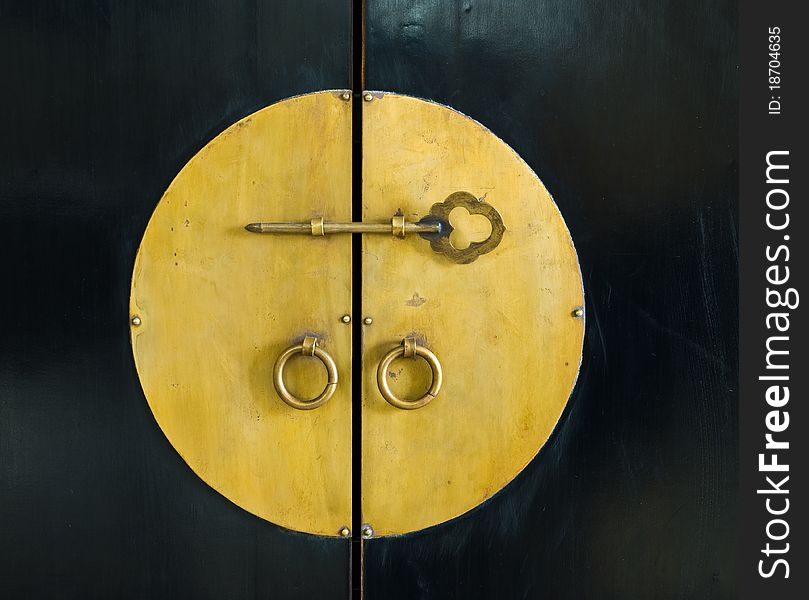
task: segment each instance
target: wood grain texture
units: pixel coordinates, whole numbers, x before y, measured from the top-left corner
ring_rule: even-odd
[[[132,327],[133,353],[147,400],[164,433],[194,471],[211,486],[244,509],[279,525],[304,532],[336,536],[340,528],[351,523],[351,328],[339,320],[351,307],[351,250],[348,236],[257,235],[243,230],[246,223],[269,219],[290,220],[322,216],[351,220],[351,103],[341,99],[339,92],[322,92],[289,99],[254,113],[225,130],[192,158],[167,189],[148,225],[135,262],[130,310],[142,323]],[[319,335],[319,345],[333,356],[340,378],[335,394],[325,405],[307,412],[283,404],[272,386],[272,367],[280,353],[308,333]],[[326,379],[317,358],[293,358],[283,376],[288,388],[300,398],[313,398],[322,390]]]
[[[411,97],[380,93],[363,107],[363,203],[365,220],[381,220],[399,210],[414,220],[454,192],[467,191],[491,204],[501,214],[507,230],[500,245],[471,264],[457,264],[432,251],[426,241],[414,236],[401,240],[369,235],[363,239],[363,309],[375,322],[364,330],[362,364],[363,390],[362,507],[364,520],[372,524],[377,535],[402,534],[441,523],[468,511],[500,490],[534,457],[554,428],[573,388],[581,358],[583,320],[572,317],[573,308],[584,304],[581,277],[574,247],[559,211],[541,181],[509,147],[480,124],[444,106]],[[406,412],[388,405],[377,390],[376,371],[381,358],[407,335],[414,335],[440,358],[445,380],[437,398],[422,408]],[[424,370],[407,359],[395,360],[387,376],[407,397],[418,398],[427,386]]]
[[[366,86],[435,100],[477,119],[517,151],[540,176],[557,203],[572,234],[581,263],[587,300],[587,327],[581,373],[567,410],[537,458],[494,498],[460,518],[418,533],[370,540],[365,546],[365,597],[369,600],[453,599],[734,598],[737,518],[737,190],[738,100],[737,9],[734,0],[665,0],[653,3],[549,0],[460,0],[453,2],[368,0]]]
[[[9,284],[0,301],[5,318],[0,353],[0,597],[36,600],[106,598],[126,600],[195,598],[331,600],[348,596],[349,545],[345,540],[300,534],[271,524],[239,508],[199,479],[172,447],[156,423],[143,394],[133,362],[127,316],[134,258],[147,224],[163,192],[189,159],[216,135],[240,119],[279,100],[310,91],[349,87],[350,4],[328,0],[241,0],[52,2],[2,1],[0,24],[0,61],[5,79],[0,101],[0,218],[6,229],[0,240],[0,272]]]

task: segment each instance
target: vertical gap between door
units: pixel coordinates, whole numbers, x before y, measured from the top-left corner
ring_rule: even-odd
[[[352,448],[352,483],[351,598],[355,600],[362,600],[363,560],[361,482],[362,434],[362,330],[363,326],[362,287],[362,234],[352,234],[352,241]],[[352,221],[362,221],[362,95],[364,84],[364,28],[365,0],[352,0],[352,42],[351,65],[352,109]]]

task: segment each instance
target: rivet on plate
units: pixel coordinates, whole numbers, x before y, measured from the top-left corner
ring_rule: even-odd
[[[142,322],[141,318],[137,315],[135,315],[131,317],[131,324],[134,326],[140,326]]]
[[[344,314],[341,318],[341,322],[348,324],[351,320],[351,316],[348,314]]]
[[[341,94],[341,99],[345,101],[349,101],[351,98],[351,93],[347,91]]]
[[[584,315],[584,309],[581,307],[578,307],[574,308],[571,314],[575,318],[581,319]]]
[[[343,526],[339,531],[339,535],[344,538],[349,538],[351,535],[351,531],[347,526]]]
[[[362,527],[362,537],[366,539],[369,539],[373,537],[374,533],[373,527],[369,524],[364,524]]]
[[[373,319],[371,317],[367,317],[363,319],[363,323],[366,325],[370,325],[373,323]]]
[[[363,95],[363,97],[364,101],[369,102],[371,102],[374,98],[373,94],[372,94],[369,92],[365,92]]]

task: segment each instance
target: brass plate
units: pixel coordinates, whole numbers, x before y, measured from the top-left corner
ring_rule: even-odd
[[[351,236],[335,236],[313,239],[301,236],[257,236],[242,229],[245,223],[270,215],[286,221],[321,216],[346,220],[351,219],[351,102],[342,101],[339,92],[323,92],[293,98],[265,108],[231,126],[196,154],[171,183],[151,218],[137,256],[131,287],[130,314],[140,316],[140,326],[132,326],[132,343],[137,369],[147,399],[160,427],[183,458],[204,481],[239,506],[271,522],[299,531],[336,536],[342,526],[351,524],[351,328],[339,319],[351,309]],[[273,365],[283,350],[309,333],[317,334],[320,346],[334,357],[340,377],[336,392],[326,404],[314,410],[299,411],[282,402],[273,388]],[[324,388],[325,372],[317,358],[295,357],[283,372],[287,386],[301,397],[314,397]]]
[[[378,236],[363,236],[363,309],[374,323],[364,328],[362,371],[363,384],[362,489],[363,521],[372,524],[376,535],[400,534],[428,527],[461,515],[501,490],[537,453],[554,429],[575,383],[581,359],[584,319],[572,317],[572,310],[583,305],[583,291],[577,255],[563,219],[544,185],[514,151],[480,124],[442,105],[394,94],[375,94],[374,100],[363,104],[363,220],[384,220],[400,207],[407,218],[418,218],[454,192],[469,192],[491,204],[501,215],[506,230],[499,246],[468,264],[456,264],[427,249],[416,235],[401,240]],[[443,386],[435,399],[421,408],[403,411],[388,404],[377,389],[376,372],[380,359],[410,334],[435,353],[443,366]],[[419,398],[429,386],[430,374],[422,361],[397,359],[388,373],[399,397]]]
[[[334,91],[292,98],[258,112],[231,127],[198,152],[172,183],[151,218],[136,261],[131,294],[132,342],[139,376],[156,420],[180,454],[201,478],[241,507],[279,525],[316,534],[335,535],[351,521],[351,327],[339,319],[351,309],[351,236],[254,236],[242,225],[264,218],[287,222],[320,217],[347,222],[351,215],[351,104]],[[403,533],[443,522],[466,512],[501,489],[537,454],[558,420],[575,381],[581,356],[583,320],[571,314],[584,301],[576,253],[559,212],[542,184],[513,151],[479,124],[443,106],[387,93],[364,105],[364,221],[384,222],[400,207],[408,220],[427,214],[432,206],[461,191],[483,199],[502,217],[502,222],[453,231],[452,243],[465,240],[456,263],[432,251],[420,237],[363,236],[363,305],[374,324],[363,327],[363,520],[372,523],[377,535]],[[273,390],[272,367],[280,353],[312,334],[336,362],[340,380],[335,395],[321,407],[301,412],[284,404]],[[383,356],[409,335],[439,357],[445,380],[436,398],[421,408],[405,411],[386,404],[376,386],[376,369]],[[423,361],[397,359],[390,368],[389,383],[399,398],[419,398],[429,386],[430,372]],[[297,357],[284,368],[284,382],[297,397],[310,398],[321,392],[326,379],[316,359]],[[489,252],[478,255],[475,244],[494,231],[503,240]]]

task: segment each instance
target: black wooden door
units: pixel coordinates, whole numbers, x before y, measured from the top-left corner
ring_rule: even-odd
[[[338,538],[326,539],[286,531],[243,511],[199,480],[162,435],[145,401],[132,360],[127,319],[129,286],[136,249],[158,199],[184,163],[214,136],[240,118],[284,97],[321,89],[350,87],[351,4],[325,0],[28,2],[0,1],[0,61],[3,77],[0,105],[0,272],[3,281],[0,362],[0,598],[21,598],[346,598],[349,593],[349,543]]]
[[[449,105],[482,122],[520,153],[550,189],[570,229],[581,259],[588,312],[584,359],[576,390],[551,440],[521,475],[492,499],[456,520],[417,533],[363,542],[364,596],[369,599],[428,598],[730,598],[735,592],[737,308],[736,238],[737,80],[736,4],[731,0],[646,3],[542,0],[365,0],[365,88],[415,95]],[[319,89],[362,87],[351,79],[352,2],[290,0],[72,3],[4,0],[0,2],[0,62],[3,74],[0,119],[1,282],[0,398],[0,596],[10,598],[343,598],[359,591],[359,553],[347,541],[291,533],[240,510],[198,479],[161,434],[146,404],[133,366],[126,319],[132,262],[147,221],[160,195],[187,160],[218,132],[245,115],[282,98]],[[360,37],[354,36],[354,63],[359,66]]]
[[[412,94],[447,104],[484,123],[525,158],[549,189],[568,224],[581,260],[588,316],[582,372],[571,401],[551,440],[522,474],[493,499],[459,519],[416,534],[367,542],[365,550],[365,597],[370,600],[428,598],[728,598],[735,595],[733,546],[736,512],[737,250],[737,77],[736,4],[731,0],[640,3],[632,1],[482,0],[415,1],[366,0],[366,88]]]

